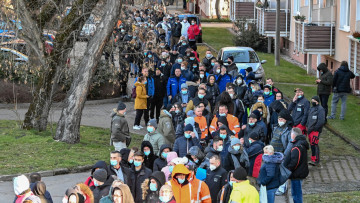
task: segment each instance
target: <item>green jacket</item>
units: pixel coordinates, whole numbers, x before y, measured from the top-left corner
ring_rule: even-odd
[[[144,137],[143,141],[149,141],[153,147],[154,153],[155,155],[159,156],[160,148],[163,144],[171,144],[165,138],[165,137],[156,130],[155,131],[151,133],[147,133]]]
[[[167,143],[173,144],[175,141],[175,132],[172,121],[172,117],[170,113],[168,111],[164,110],[162,110],[160,114],[160,116],[157,130],[167,141]]]

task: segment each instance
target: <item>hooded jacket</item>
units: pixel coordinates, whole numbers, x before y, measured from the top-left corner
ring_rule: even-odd
[[[233,83],[236,85],[235,88],[235,92],[236,94],[238,99],[243,100],[245,96],[245,94],[248,88],[242,76],[240,75],[238,75],[235,79]],[[236,81],[240,78],[241,78],[242,82],[240,84]]]
[[[161,145],[158,158],[154,161],[153,171],[155,172],[156,171],[161,171],[163,167],[164,168],[167,164],[167,160],[162,155],[163,150],[167,149],[166,148],[170,149],[171,152],[172,150],[172,146],[171,148],[170,144],[165,144]]]
[[[121,184],[114,182],[111,187],[109,191],[109,192],[108,196],[104,197],[100,200],[100,203],[114,203],[113,193],[115,188],[119,188],[121,190],[122,196],[122,201],[128,203],[134,203],[134,199],[132,195],[129,187],[125,184]]]
[[[172,117],[170,113],[164,109],[165,110],[161,110],[157,131],[164,136],[167,141],[167,143],[174,143],[175,139],[175,132],[172,121]]]
[[[309,172],[307,160],[307,150],[309,149],[309,145],[304,135],[298,135],[293,142],[293,146],[290,152],[285,158],[284,162],[284,166],[288,168],[292,173],[289,179],[296,179],[300,180],[304,179],[308,176]]]
[[[216,203],[217,201],[217,196],[222,187],[227,183],[227,171],[222,167],[220,166],[215,169],[216,170],[211,171],[210,169],[207,170],[207,174],[205,182],[208,185],[212,199],[212,203]]]
[[[152,169],[153,167],[154,162],[157,157],[154,152],[154,150],[152,144],[148,141],[146,141],[144,140],[141,145],[141,150],[144,154],[144,147],[149,147],[150,149],[150,154],[148,156],[144,156],[144,160],[143,164],[149,169]]]
[[[159,156],[160,147],[165,144],[170,144],[165,138],[165,137],[156,130],[155,129],[152,133],[148,132],[144,137],[143,141],[149,141],[153,147],[154,153],[157,156]]]
[[[159,193],[160,189],[165,183],[165,177],[164,173],[160,171],[155,171],[157,172],[153,172],[150,177],[143,182],[141,186],[142,186],[142,199],[147,203],[157,203],[160,201],[159,198]],[[151,191],[150,188],[150,183],[151,179],[153,179],[156,181],[157,185],[157,190],[155,191]]]
[[[184,129],[187,124],[191,124],[193,127],[193,132],[194,132],[196,137],[200,140],[201,136],[201,131],[198,123],[196,123],[194,118],[193,117],[189,117],[185,119],[184,122],[181,123],[176,126],[176,130],[175,135],[176,135],[176,139],[184,135]]]
[[[108,177],[104,184],[96,187],[91,187],[91,189],[93,193],[94,199],[94,203],[99,203],[101,198],[102,198],[108,195],[110,190],[111,185],[114,180],[115,179],[111,178],[113,177],[108,175]]]
[[[219,86],[218,85],[215,80],[215,83],[214,84],[210,84],[209,81],[207,84],[207,91],[209,95],[210,100],[209,100],[212,106],[215,106],[216,99],[220,94]],[[209,77],[214,75],[209,75],[208,77],[208,82],[209,80]]]
[[[297,99],[296,102],[291,102],[289,106],[289,111],[292,112],[291,114],[294,121],[294,126],[296,126],[299,124],[306,126],[307,119],[310,106],[310,102],[304,97],[306,96],[302,96],[302,97]]]
[[[250,126],[251,125],[247,124],[245,130],[240,131],[239,135],[239,139],[243,137],[244,139],[244,145],[245,147],[249,147],[250,146],[249,139],[250,134],[252,134],[254,132],[258,134],[261,141],[264,142],[265,142],[265,135],[263,129],[263,127],[257,123],[254,124],[256,125]]]
[[[124,142],[126,141],[126,137],[130,137],[129,129],[127,120],[126,120],[124,115],[116,112],[113,112],[111,115],[112,119],[111,124],[111,140],[114,142]]]
[[[227,171],[234,170],[239,167],[241,166],[242,167],[248,171],[250,164],[249,158],[247,153],[246,150],[244,150],[243,146],[241,146],[239,151],[234,150],[231,145],[228,148],[228,152],[226,155],[225,160],[223,165],[226,170]]]
[[[227,182],[222,188],[219,192],[217,196],[217,202],[220,203],[228,203],[229,201],[230,196],[233,188],[232,185],[231,183],[230,185],[230,176],[232,172],[233,174],[234,170],[230,170],[227,174]]]
[[[135,100],[134,109],[147,109],[147,95],[146,91],[145,84],[139,83],[141,82],[137,82],[135,83],[136,91],[136,96]]]
[[[322,71],[322,73],[319,79],[321,80],[317,87],[317,94],[320,95],[330,95],[331,93],[331,87],[333,83],[333,76],[331,72],[328,69],[325,64],[323,66],[321,63],[317,69],[320,71]]]
[[[352,89],[351,90],[350,84],[350,80],[354,78],[356,78],[355,77],[354,73],[351,72],[347,66],[342,66],[334,73],[333,84],[334,92],[339,93],[350,93]]]
[[[131,168],[131,164],[128,162],[128,158],[131,150],[127,148],[124,148],[120,150],[120,153],[122,158],[120,163],[122,167]]]
[[[272,189],[277,188],[280,186],[280,180],[279,178],[280,174],[280,170],[279,166],[283,160],[284,159],[284,155],[280,152],[276,152],[272,155],[262,155],[263,163],[261,167],[260,172],[258,179],[258,182],[262,185],[266,186],[267,191],[268,190]]]
[[[174,151],[179,155],[177,156],[182,157],[186,156],[189,151],[189,149],[193,146],[198,146],[201,150],[202,148],[202,147],[198,138],[196,137],[193,138],[191,137],[188,139],[185,138],[185,136],[180,136],[175,140],[174,147]]]
[[[325,111],[323,107],[319,104],[318,105],[311,107],[308,114],[307,124],[306,125],[308,133],[313,132],[317,132],[321,133],[322,131],[322,129],[325,123]]]
[[[177,153],[173,151],[169,152],[166,159],[167,162],[167,166],[163,167],[161,170],[165,175],[166,181],[170,180],[172,178],[171,175],[172,171],[170,171],[170,167],[169,169],[170,164],[172,161],[173,160],[178,157]]]
[[[197,167],[204,168],[203,162],[205,159],[205,155],[203,151],[197,146],[194,146],[190,148],[188,154],[186,156],[188,159],[195,163]],[[192,158],[191,156],[195,156],[198,160],[198,162],[195,162]]]
[[[90,189],[93,189],[95,187],[94,184],[93,180],[93,176],[92,176],[96,168],[103,169],[105,169],[106,170],[108,175],[109,175],[109,173],[107,165],[105,161],[99,161],[97,162],[96,162],[92,168],[91,173],[91,177],[90,175],[84,183],[90,187]]]
[[[250,166],[248,171],[248,175],[253,177],[257,178],[259,174],[262,161],[263,149],[265,147],[264,143],[259,140],[255,140],[257,141],[252,142],[248,148],[245,148],[249,158]]]

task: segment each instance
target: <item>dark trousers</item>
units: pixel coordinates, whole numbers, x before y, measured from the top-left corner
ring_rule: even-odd
[[[136,115],[134,125],[140,125],[141,119],[141,118],[143,115],[144,113],[144,117],[145,125],[146,126],[149,120],[149,116],[148,111],[147,109],[136,109]]]
[[[191,48],[196,47],[196,38],[194,41],[190,41],[189,39],[189,45]]]
[[[180,37],[178,37],[172,36],[171,39],[171,50],[175,50],[175,47],[179,41]]]
[[[323,107],[325,111],[325,118],[327,117],[328,113],[328,100],[330,95],[328,95],[320,94],[319,96],[322,108]]]
[[[150,106],[150,119],[153,119],[154,117],[155,111],[156,113],[156,118],[157,122],[159,120],[160,112],[161,109],[163,104],[163,97],[158,96],[154,96],[154,97],[150,103],[151,103]]]
[[[187,1],[185,0],[183,0],[183,9],[185,10],[187,7]]]

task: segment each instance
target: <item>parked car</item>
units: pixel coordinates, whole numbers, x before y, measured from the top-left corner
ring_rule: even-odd
[[[252,67],[254,73],[256,78],[259,83],[264,83],[265,81],[265,72],[262,66],[262,64],[266,63],[268,61],[264,60],[260,61],[258,56],[254,50],[252,48],[248,47],[225,47],[220,49],[219,54],[218,52],[217,60],[221,60],[223,61],[225,66],[228,65],[227,60],[229,56],[233,56],[234,57],[234,61],[237,66],[239,73],[241,69],[245,69],[249,67]]]
[[[196,36],[197,42],[198,43],[202,43],[202,31],[200,18],[198,16],[190,14],[180,14],[182,15],[178,15],[180,21],[182,21],[186,16],[190,24],[193,19],[194,19],[199,27],[200,31],[199,35]]]

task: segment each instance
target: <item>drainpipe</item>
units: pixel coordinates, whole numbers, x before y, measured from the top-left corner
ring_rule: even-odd
[[[317,67],[321,62],[321,54],[318,54],[317,57]],[[317,78],[319,78],[319,71],[317,68]]]
[[[333,48],[332,49],[333,43],[333,22],[334,24],[333,19],[333,6],[331,6],[331,23],[330,21],[331,25],[331,28],[330,33],[331,31],[330,40],[330,56],[334,55],[332,54]]]
[[[312,23],[312,16],[313,4],[313,0],[310,0],[309,5],[309,16],[308,23]]]

